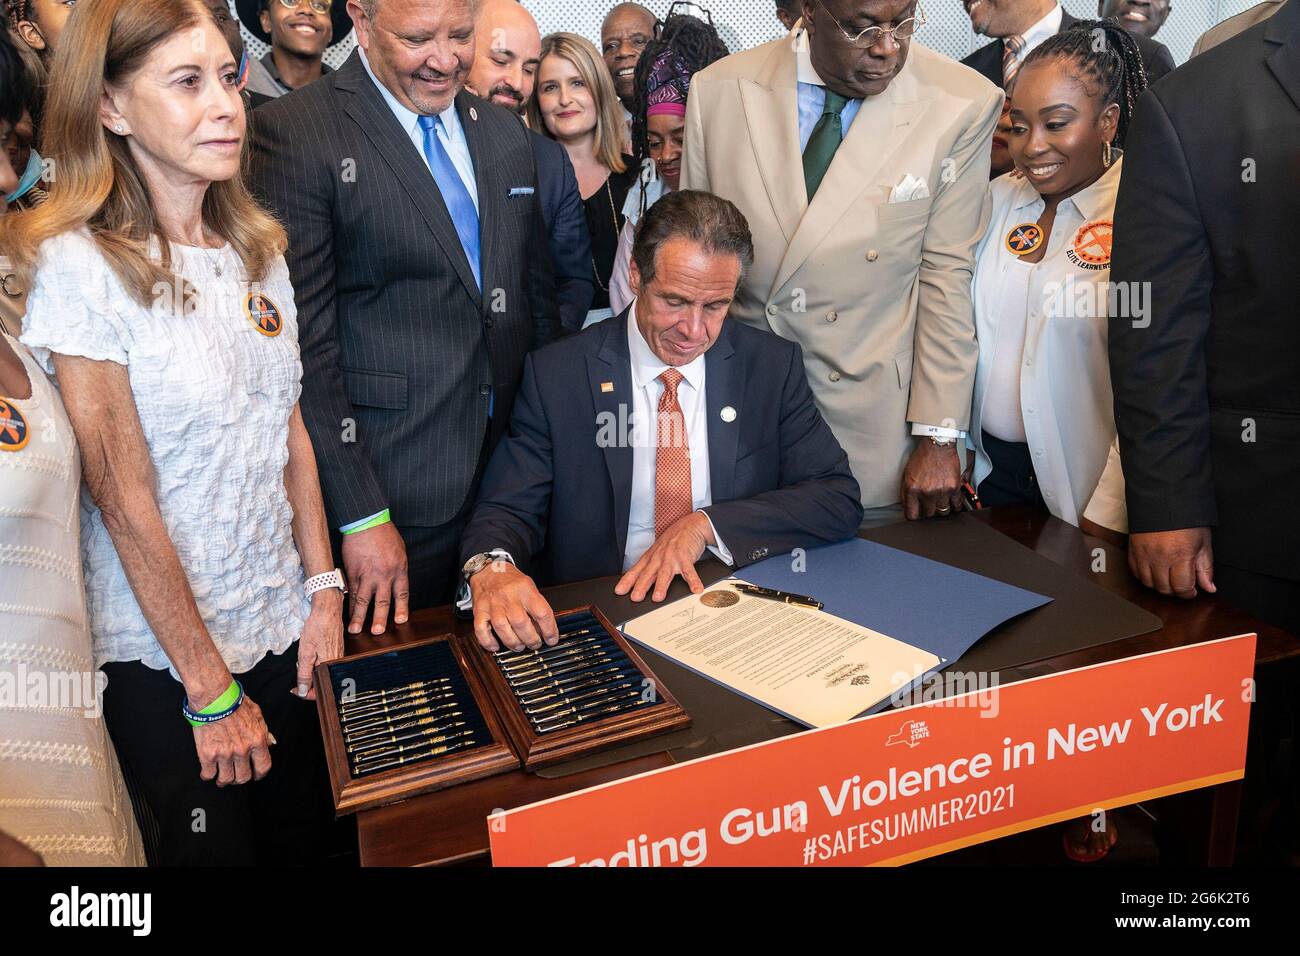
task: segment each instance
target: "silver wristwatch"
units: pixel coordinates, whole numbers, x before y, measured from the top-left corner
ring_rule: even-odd
[[[475,574],[487,567],[497,560],[504,560],[514,564],[513,558],[505,551],[498,550],[476,554],[468,559],[462,568],[462,576],[467,581]]]

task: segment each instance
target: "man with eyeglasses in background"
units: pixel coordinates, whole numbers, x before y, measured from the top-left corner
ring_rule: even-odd
[[[990,144],[1003,94],[980,75],[912,41],[926,16],[917,0],[803,0],[800,31],[718,62],[694,76],[688,104],[682,188],[711,191],[736,203],[751,224],[757,256],[730,311],[735,318],[799,342],[816,402],[849,457],[871,523],[898,517],[900,503],[908,519],[950,514],[962,507],[959,445],[967,428],[977,352],[970,286],[975,247],[986,228]]]
[[[235,0],[240,19],[251,34],[272,47],[259,61],[250,61],[247,89],[275,98],[298,89],[318,79],[331,69],[322,61],[325,50],[347,37],[351,29],[351,23],[343,3],[336,4],[329,0]],[[260,68],[253,76],[253,62]]]

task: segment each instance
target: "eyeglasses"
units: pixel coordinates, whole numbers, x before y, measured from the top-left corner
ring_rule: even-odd
[[[332,0],[279,0],[280,4],[287,9],[292,10],[305,3],[312,11],[318,14],[324,15],[330,12],[332,5]]]
[[[892,28],[873,26],[866,28],[855,36],[845,29],[838,19],[834,17],[821,1],[817,0],[818,5],[836,25],[847,42],[856,47],[866,49],[875,45],[883,35],[888,34],[895,45],[900,46],[900,41],[906,40],[913,36],[926,22],[925,13],[918,2],[914,16],[904,20]]]

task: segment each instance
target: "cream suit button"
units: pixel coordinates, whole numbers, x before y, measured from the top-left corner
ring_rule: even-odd
[[[838,313],[836,311],[832,311],[827,314],[826,319],[827,323],[833,323],[837,321],[838,317]]]
[[[879,256],[878,251],[874,249],[870,249],[866,255],[866,259],[870,262],[875,262]]]
[[[830,372],[828,377],[830,382],[835,383],[839,381],[841,377],[840,373],[833,371]]]
[[[769,304],[766,308],[767,315],[771,316],[775,316],[777,313],[777,307],[773,304]]]

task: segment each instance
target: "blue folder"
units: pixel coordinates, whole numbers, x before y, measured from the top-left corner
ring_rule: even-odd
[[[772,557],[737,571],[735,576],[752,584],[813,597],[824,603],[824,611],[937,655],[946,664],[955,661],[989,631],[1016,616],[1051,602],[1052,598],[877,543],[857,538],[840,543]]]

